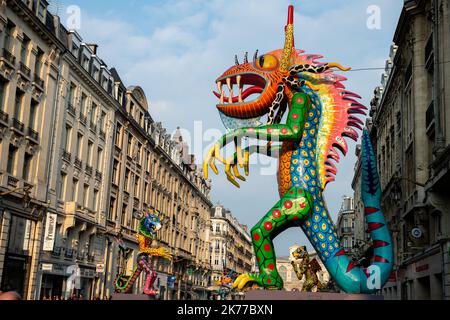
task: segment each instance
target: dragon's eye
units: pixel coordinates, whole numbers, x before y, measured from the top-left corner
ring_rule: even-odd
[[[257,67],[264,70],[271,70],[275,69],[278,65],[278,61],[276,57],[272,55],[268,54],[264,55],[263,55],[256,59],[255,63],[256,67]]]

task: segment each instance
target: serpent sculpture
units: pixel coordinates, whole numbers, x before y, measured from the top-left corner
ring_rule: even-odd
[[[163,217],[158,211],[152,209],[144,212],[144,215],[139,218],[141,218],[139,223],[138,230],[139,253],[137,259],[137,264],[130,276],[123,273],[119,274],[114,283],[116,293],[129,293],[131,290],[133,285],[143,271],[146,275],[144,286],[143,293],[150,296],[156,296],[157,292],[154,288],[154,283],[157,277],[157,273],[152,268],[150,258],[156,256],[162,257],[165,259],[171,259],[170,253],[162,247],[158,247],[156,239],[157,231],[161,230]],[[126,265],[129,255],[129,249],[120,244],[124,242],[120,240],[119,245],[120,251],[124,253],[124,260]]]
[[[297,276],[300,281],[305,277],[302,287],[302,292],[313,292],[313,290],[320,291],[322,288],[322,284],[319,280],[317,273],[322,270],[321,266],[315,258],[311,261],[307,249],[307,248],[303,246],[296,249],[292,254],[293,260],[290,262]]]
[[[294,49],[294,11],[293,6],[289,6],[288,21],[285,31],[285,48],[260,55],[256,52],[253,61],[249,62],[246,54],[242,65],[236,57],[236,65],[230,68],[216,80],[218,90],[215,94],[219,100],[217,108],[228,133],[215,143],[204,159],[203,168],[204,175],[207,179],[209,166],[218,175],[215,159],[224,164],[228,180],[238,187],[237,179],[245,181],[245,177],[238,170],[244,167],[245,175],[249,175],[249,158],[254,152],[279,158],[278,183],[281,200],[271,209],[251,231],[252,240],[259,267],[259,274],[242,274],[232,285],[239,290],[256,284],[267,289],[283,289],[283,282],[277,270],[273,239],[288,228],[298,226],[302,228],[331,276],[341,289],[349,293],[374,293],[387,281],[392,269],[393,255],[391,238],[380,205],[381,191],[374,153],[368,133],[364,131],[362,141],[362,194],[368,227],[373,240],[374,255],[372,265],[365,270],[353,263],[346,254],[338,238],[337,233],[326,206],[323,195],[326,185],[334,180],[337,170],[335,165],[340,159],[339,150],[345,155],[348,149],[344,136],[357,140],[359,135],[354,128],[362,129],[364,123],[357,115],[365,115],[367,108],[357,101],[361,97],[345,89],[342,82],[347,79],[336,73],[332,69],[348,70],[336,63],[323,63],[318,61],[321,56]],[[227,159],[220,152],[231,142],[235,143],[236,153]],[[264,145],[242,146],[247,138],[269,142]],[[261,94],[254,100],[247,99],[254,94]],[[230,92],[229,97],[225,95],[225,84]],[[267,116],[267,124],[262,123],[262,116]],[[283,121],[287,112],[287,120]],[[275,145],[279,141],[283,144]]]

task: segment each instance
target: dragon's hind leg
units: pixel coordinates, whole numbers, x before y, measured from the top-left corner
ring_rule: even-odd
[[[276,257],[273,244],[273,239],[279,234],[288,228],[296,225],[310,214],[311,204],[312,204],[311,197],[305,190],[297,188],[291,188],[285,195],[266,215],[251,231],[253,244],[260,272],[259,274],[244,274],[238,277],[232,286],[241,290],[251,284],[270,289],[283,289],[283,281],[278,273],[276,265]]]

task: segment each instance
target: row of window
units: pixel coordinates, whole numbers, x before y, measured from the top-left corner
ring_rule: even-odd
[[[31,51],[31,46],[32,42],[30,38],[25,34],[23,34],[23,39],[20,43],[20,51],[19,55],[20,71],[26,75],[27,77],[31,77],[32,70],[30,70],[29,63],[29,59]],[[16,27],[9,19],[7,25],[5,32],[5,36],[3,40],[3,48],[14,60],[11,62],[15,62],[15,56],[12,52],[14,51],[14,39],[13,34]],[[34,78],[35,80],[39,79],[41,83],[42,81],[40,77],[42,70],[44,58],[44,52],[41,48],[37,47],[36,51],[37,51],[36,57],[34,63]]]
[[[63,201],[68,202],[76,202],[85,208],[89,209],[95,212],[99,210],[99,190],[95,188],[88,184],[80,184],[79,179],[74,178],[70,182],[65,172],[60,172],[58,191],[58,198]]]
[[[30,154],[25,152],[22,157],[23,161],[23,165],[20,169],[18,165],[20,158],[20,154],[19,149],[15,146],[11,144],[9,147],[7,161],[7,172],[13,176],[20,177],[24,180],[29,182],[32,180],[31,173],[32,163],[34,159],[34,156]]]
[[[94,125],[99,128],[101,132],[106,132],[106,112],[100,108],[98,104],[93,101],[90,102],[86,94],[82,92],[81,93],[79,109],[80,107],[80,119],[86,119],[86,123],[89,115],[89,121],[91,125]],[[76,111],[77,86],[72,82],[68,88],[68,102],[70,107],[74,108],[75,113]]]
[[[65,151],[70,153],[74,155],[79,160],[83,160],[83,149],[85,137],[81,132],[77,132],[76,140],[74,145],[72,147],[73,141],[73,128],[67,123],[64,134],[64,139],[63,146]],[[96,152],[96,157],[94,154],[94,142],[88,138],[86,153],[87,165],[92,168],[95,168],[98,172],[102,173],[102,166],[104,154],[104,151],[102,147],[98,146]]]

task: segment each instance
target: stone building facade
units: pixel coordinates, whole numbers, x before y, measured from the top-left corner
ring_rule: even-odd
[[[394,41],[381,85],[375,89],[375,96],[371,104],[371,117],[367,124],[376,152],[382,190],[382,208],[393,237],[394,251],[394,271],[388,283],[382,290],[387,299],[450,299],[450,293],[450,199],[448,192],[450,185],[449,165],[450,161],[450,113],[449,109],[450,93],[447,83],[450,78],[450,18],[449,1],[441,0],[406,1],[394,37]]]
[[[131,269],[137,254],[135,212],[154,207],[167,217],[158,237],[175,258],[171,261],[153,260],[154,266],[159,275],[156,285],[162,298],[171,299],[204,296],[210,280],[209,241],[210,219],[210,182],[204,179],[179,131],[172,135],[150,117],[148,102],[142,89],[137,86],[125,87],[115,68],[109,68],[97,54],[97,45],[86,43],[76,31],[66,30],[57,17],[47,11],[48,2],[44,0],[27,1],[9,0],[0,4],[0,158],[0,290],[16,290],[26,299],[39,299],[45,296],[68,296],[74,293],[87,299],[96,296],[108,296],[114,293],[113,281],[119,272]],[[127,266],[120,258],[114,238],[121,231],[128,247],[134,250]],[[136,293],[141,291],[143,279],[132,288]],[[168,282],[168,277],[175,278],[174,284]]]
[[[173,254],[173,261],[155,258],[153,264],[158,274],[157,284],[161,297],[168,299],[181,299],[199,297],[205,297],[209,278],[209,213],[212,205],[209,199],[210,183],[204,180],[179,130],[172,136],[163,128],[161,123],[154,122],[148,111],[149,107],[144,91],[139,87],[126,87],[114,69],[114,94],[121,104],[116,113],[114,146],[112,166],[111,191],[109,202],[110,209],[107,219],[107,234],[112,238],[116,232],[122,231],[126,245],[134,251],[126,266],[117,254],[116,243],[107,243],[107,272],[111,277],[119,272],[131,270],[139,252],[136,236],[137,220],[133,218],[133,213],[141,211],[146,208],[155,208],[167,218],[159,235],[160,243]],[[134,288],[135,293],[142,291],[143,276]],[[107,295],[113,292],[112,279],[108,279],[109,287],[105,289]],[[168,279],[171,275],[177,277],[172,287],[168,285]]]
[[[46,1],[2,1],[0,7],[0,168],[0,290],[16,289],[23,297],[30,299],[34,297],[39,270],[39,254],[43,241],[43,222],[46,218],[49,198],[48,188],[49,184],[48,177],[51,161],[51,144],[52,128],[49,124],[55,122],[55,101],[58,94],[58,83],[60,75],[61,57],[64,47],[56,38],[53,20],[46,12]]]
[[[355,245],[357,240],[355,237],[355,210],[354,201],[352,197],[345,196],[341,205],[336,226],[337,226],[337,233],[343,246],[343,247],[347,254],[352,254]]]
[[[239,274],[255,272],[256,264],[256,260],[253,251],[252,243],[247,226],[240,224],[230,211],[221,205],[216,205],[211,212],[210,248],[210,258],[212,270],[211,279],[213,284],[221,280],[223,275],[233,271]]]

